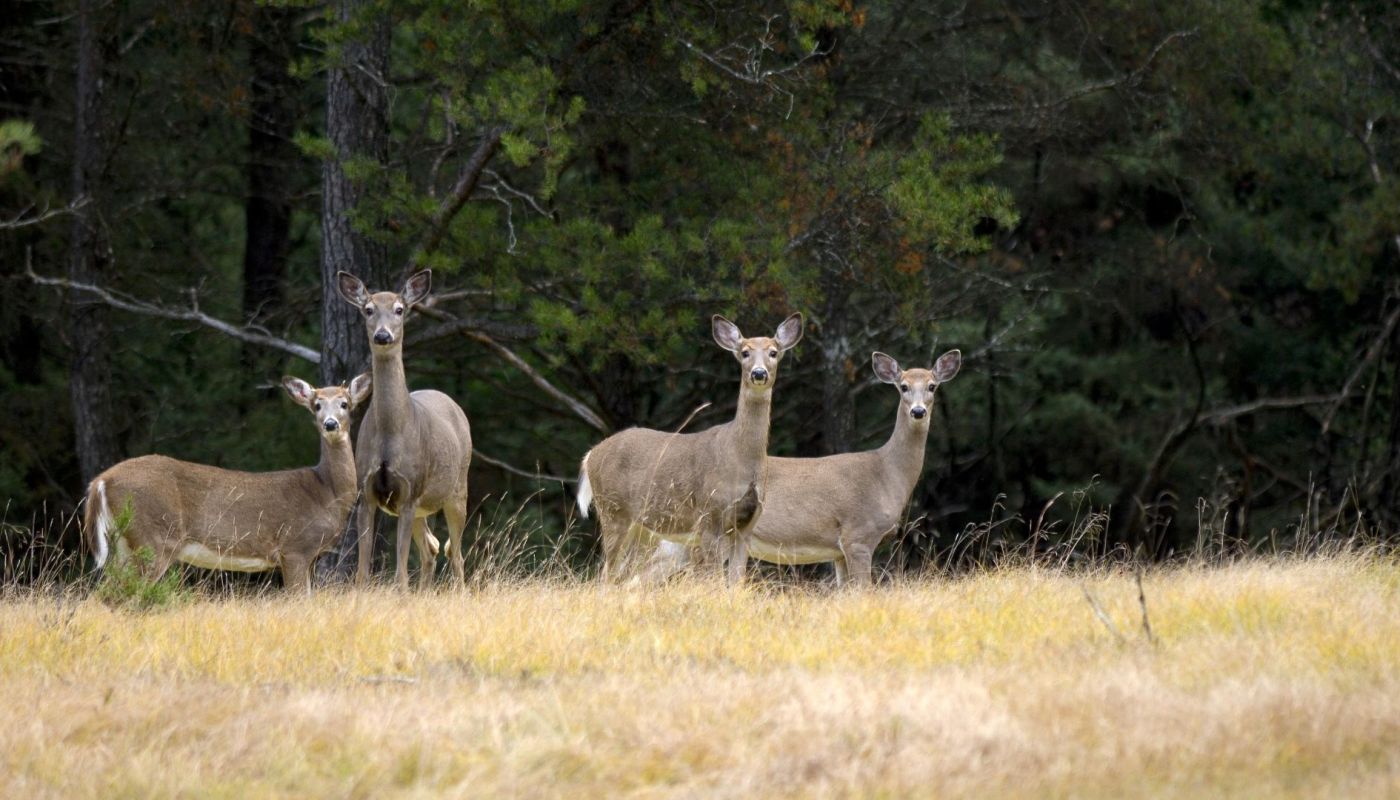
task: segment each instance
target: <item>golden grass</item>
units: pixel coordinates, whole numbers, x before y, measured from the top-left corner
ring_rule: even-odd
[[[1144,580],[1156,646],[1145,641],[1132,574],[1105,571],[1085,576],[1022,567],[953,579],[929,576],[861,593],[760,585],[732,592],[709,580],[684,581],[653,591],[567,580],[490,582],[468,593],[322,592],[312,599],[203,599],[152,614],[114,611],[96,602],[33,597],[0,602],[0,793],[8,797],[317,796],[931,796],[1396,796],[1400,788],[1400,566],[1394,560],[1348,556],[1150,571]],[[1110,616],[1121,641],[1094,616],[1085,588]]]

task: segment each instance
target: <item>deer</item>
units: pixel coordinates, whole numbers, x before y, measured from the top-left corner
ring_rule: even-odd
[[[809,458],[769,457],[764,513],[752,527],[747,555],[762,561],[780,564],[834,563],[837,585],[869,586],[872,579],[872,556],[877,546],[897,528],[922,471],[925,447],[937,387],[955,378],[961,366],[962,354],[956,349],[939,356],[932,369],[901,369],[895,359],[881,352],[872,353],[872,366],[878,381],[899,387],[900,399],[894,428],[885,445],[875,450]],[[692,553],[673,540],[661,542],[645,570],[652,580],[663,578],[688,563]]]
[[[643,543],[659,539],[697,546],[723,564],[727,551],[729,584],[742,582],[747,556],[747,533],[763,509],[771,403],[779,362],[803,337],[803,316],[795,312],[779,325],[773,337],[744,337],[736,324],[716,314],[712,319],[712,337],[718,346],[732,353],[740,366],[740,392],[733,420],[695,433],[666,432],[638,427],[618,432],[592,448],[582,459],[577,500],[582,517],[587,519],[589,506],[596,508],[604,552],[603,577],[622,577],[629,570],[628,557]]]
[[[429,542],[427,519],[441,511],[445,519],[449,540],[447,549],[454,582],[459,586],[465,583],[462,537],[467,518],[468,474],[473,451],[469,422],[462,408],[444,392],[428,389],[408,392],[403,361],[403,328],[411,309],[426,302],[431,290],[431,270],[422,270],[409,277],[399,293],[384,291],[371,293],[359,278],[341,270],[337,275],[337,289],[342,298],[362,311],[370,346],[374,392],[356,440],[356,471],[362,494],[357,521],[358,551],[357,585],[368,583],[372,557],[374,522],[378,510],[398,518],[395,554],[397,587],[408,589],[408,552],[410,540],[416,545],[421,560],[419,588],[424,590],[432,579],[436,538]]]
[[[124,460],[95,477],[87,488],[83,531],[98,570],[109,560],[109,538],[113,538],[114,563],[129,563],[133,554],[148,551],[149,558],[137,560],[144,579],[158,581],[176,561],[207,569],[252,572],[280,569],[286,591],[311,593],[311,566],[342,534],[355,501],[357,483],[349,430],[351,413],[371,393],[371,375],[361,374],[346,387],[315,388],[301,379],[286,376],[281,383],[291,399],[311,412],[320,433],[320,460],[317,466],[263,473],[235,471],[155,454]]]

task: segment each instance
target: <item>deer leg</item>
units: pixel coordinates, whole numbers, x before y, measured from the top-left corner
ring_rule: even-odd
[[[409,549],[412,538],[412,531],[416,509],[416,504],[405,501],[400,503],[395,546],[395,578],[396,584],[402,591],[407,591],[409,587],[408,566]]]
[[[856,587],[868,587],[871,583],[872,574],[871,567],[873,552],[873,547],[864,541],[848,541],[842,540],[841,547],[848,570],[849,584]]]
[[[730,533],[727,581],[730,586],[736,586],[744,582],[748,558],[749,538],[749,530],[746,526],[742,531],[734,523],[734,527],[725,526]],[[734,518],[730,515],[729,520],[731,524],[735,522]]]
[[[163,548],[154,548],[151,552],[151,559],[141,562],[139,567],[142,578],[146,581],[152,583],[160,580],[169,569],[174,559],[174,552]]]
[[[373,539],[374,525],[377,506],[376,499],[370,492],[366,491],[361,494],[357,516],[358,563],[356,578],[356,584],[361,587],[366,586],[369,581],[372,562]]]
[[[311,588],[309,562],[300,556],[291,556],[283,555],[281,569],[285,593],[292,595],[311,595]]]
[[[423,592],[428,588],[434,575],[436,563],[435,555],[430,549],[427,542],[428,529],[427,518],[423,517],[414,517],[412,523],[412,538],[420,559],[420,572],[418,584],[418,589]]]
[[[444,515],[448,529],[449,547],[448,559],[451,566],[454,584],[459,587],[464,586],[465,580],[463,539],[467,513],[467,497],[465,493],[459,498],[451,499],[444,508]]]
[[[598,520],[603,553],[603,565],[600,577],[606,580],[610,579],[615,580],[621,577],[619,573],[621,566],[619,559],[623,550],[622,533],[625,529],[614,515],[599,508],[598,513]]]
[[[712,567],[724,573],[727,558],[732,555],[732,541],[728,538],[724,515],[720,514],[710,514],[700,519],[697,529],[699,536],[699,543],[695,551],[695,563],[701,567],[701,571],[707,571]]]
[[[658,585],[663,583],[688,565],[692,559],[692,548],[662,539],[658,544],[644,568],[642,578],[647,584]]]
[[[835,581],[837,586],[844,586],[849,579],[847,562],[844,556],[840,556],[832,562],[835,576]]]

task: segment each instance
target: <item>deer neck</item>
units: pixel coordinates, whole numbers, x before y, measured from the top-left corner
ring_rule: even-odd
[[[772,391],[758,392],[744,385],[741,389],[732,428],[735,439],[733,443],[733,450],[740,464],[761,463],[766,455],[770,422]]]
[[[340,436],[336,441],[330,441],[325,436],[320,437],[321,445],[320,461],[314,470],[321,483],[329,488],[334,498],[353,494],[357,487],[355,462],[349,434]]]
[[[382,435],[401,433],[408,426],[411,409],[402,357],[402,350],[396,348],[388,353],[374,353],[372,361],[373,389],[371,412],[375,415],[378,432]]]
[[[906,495],[911,492],[922,470],[926,441],[931,424],[915,426],[906,409],[901,405],[897,412],[896,424],[889,439],[879,452],[890,480],[904,489]],[[932,405],[928,411],[932,415]]]

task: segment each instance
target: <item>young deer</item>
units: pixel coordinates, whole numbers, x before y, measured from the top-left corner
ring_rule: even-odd
[[[239,472],[150,454],[114,465],[94,479],[87,490],[84,530],[98,568],[103,566],[109,554],[108,539],[128,502],[132,513],[124,534],[113,543],[117,561],[124,561],[135,551],[149,547],[151,559],[140,566],[147,579],[158,580],[176,560],[203,568],[250,572],[280,569],[286,590],[310,592],[310,566],[342,533],[356,496],[355,466],[349,437],[350,413],[371,391],[370,375],[362,374],[346,387],[314,388],[296,377],[283,378],[283,386],[294,401],[311,411],[321,435],[321,457],[318,466],[267,473]]]
[[[961,364],[961,353],[955,349],[939,357],[932,370],[919,369],[901,370],[894,359],[878,351],[871,356],[875,375],[883,382],[899,386],[900,402],[894,430],[886,444],[877,450],[812,458],[770,457],[764,512],[751,531],[748,556],[780,565],[834,562],[838,583],[868,584],[871,579],[871,561],[874,550],[898,525],[921,471],[936,389],[956,376]],[[662,542],[646,568],[651,578],[661,578],[687,563],[690,552],[669,542]]]
[[[803,318],[799,312],[785,319],[773,337],[744,338],[735,324],[717,315],[712,320],[713,338],[720,347],[732,352],[741,365],[741,386],[734,420],[697,433],[670,433],[635,427],[610,436],[586,454],[581,464],[578,506],[586,518],[590,502],[597,508],[604,552],[604,574],[619,577],[631,566],[624,562],[641,542],[656,537],[685,544],[699,544],[703,552],[721,557],[727,543],[730,582],[742,580],[749,529],[762,510],[772,388],[776,380],[778,362],[803,336]]]
[[[449,539],[449,559],[456,584],[465,583],[461,535],[465,528],[472,443],[468,419],[458,403],[437,390],[408,391],[403,364],[403,324],[410,310],[429,296],[432,273],[424,269],[409,278],[401,293],[379,292],[371,294],[357,277],[342,271],[337,276],[339,294],[363,312],[370,344],[375,392],[359,430],[356,446],[356,469],[363,493],[358,518],[358,584],[368,582],[372,556],[374,519],[377,509],[398,517],[396,548],[396,581],[401,588],[408,588],[407,560],[410,537],[416,545],[423,564],[418,585],[425,588],[432,578],[434,556],[427,540],[427,517],[442,511],[446,519]]]

